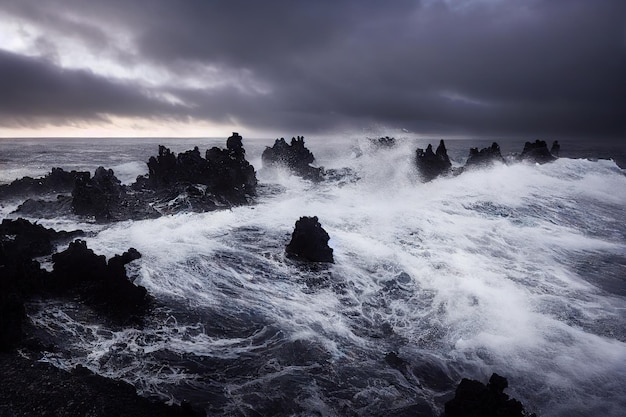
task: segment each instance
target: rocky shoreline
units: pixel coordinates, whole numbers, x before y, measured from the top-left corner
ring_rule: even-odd
[[[141,254],[133,248],[108,260],[92,251],[81,238],[83,231],[58,232],[23,219],[3,220],[0,226],[0,384],[0,417],[37,416],[199,416],[205,413],[184,402],[180,405],[169,405],[157,400],[141,397],[131,385],[99,376],[80,366],[68,372],[42,361],[43,342],[29,332],[24,303],[31,297],[74,297],[120,325],[139,324],[154,301],[146,289],[133,283],[126,274],[125,264],[141,259]],[[129,186],[122,185],[111,170],[99,167],[94,174],[56,169],[41,179],[24,178],[0,187],[0,199],[11,197],[29,198],[18,208],[17,213],[37,217],[73,215],[99,222],[146,219],[180,211],[208,211],[233,205],[248,204],[255,194],[257,182],[254,168],[246,161],[241,136],[235,133],[227,141],[227,149],[211,148],[202,158],[198,148],[176,155],[161,145],[158,156],[148,160],[149,173]],[[462,380],[456,396],[446,407],[446,416],[492,415],[521,417],[527,415],[520,403],[509,399],[502,391],[507,385],[506,379],[496,375],[486,387],[481,382]],[[333,250],[328,246],[329,236],[315,217],[302,217],[296,223],[291,240],[286,246],[286,256],[304,263],[334,263]],[[283,165],[294,173],[314,182],[323,181],[328,174],[324,169],[311,166],[314,156],[304,145],[304,138],[299,137],[288,144],[282,138],[263,152],[263,162],[269,167]],[[443,139],[435,153],[430,146],[416,151],[416,165],[425,182],[453,172]],[[471,149],[466,166],[453,173],[459,175],[463,170],[504,161],[495,142],[489,149]],[[558,143],[551,153],[544,142],[526,143],[521,159],[541,163],[553,161],[558,153]],[[36,257],[48,256],[53,266],[51,271],[42,268]],[[387,137],[379,143],[386,147],[394,146],[395,140]],[[51,195],[65,192],[54,200],[37,200],[43,195]],[[68,243],[67,249],[54,254],[54,246]],[[475,404],[481,404],[477,411],[472,411]]]

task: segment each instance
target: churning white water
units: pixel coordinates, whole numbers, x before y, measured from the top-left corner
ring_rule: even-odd
[[[375,149],[366,142],[335,144],[306,142],[325,168],[351,168],[344,177],[316,185],[281,171],[261,170],[261,145],[244,143],[261,183],[256,204],[203,214],[185,213],[145,221],[125,222],[104,226],[76,223],[76,219],[46,220],[42,224],[69,229],[76,227],[95,231],[86,239],[90,248],[109,257],[134,247],[144,256],[128,270],[160,303],[142,329],[109,327],[73,304],[57,303],[32,313],[34,322],[66,336],[64,351],[48,354],[47,359],[65,368],[80,363],[99,373],[130,381],[144,393],[195,400],[211,414],[249,415],[280,409],[287,415],[384,415],[414,404],[425,415],[437,415],[462,376],[485,381],[494,371],[510,379],[508,392],[541,416],[622,416],[626,408],[623,388],[626,384],[626,175],[610,160],[561,159],[546,165],[510,163],[421,184],[412,163],[417,143],[408,140],[390,149]],[[284,249],[298,217],[316,215],[331,238],[336,263],[325,267],[307,267],[284,258]],[[144,161],[157,150],[146,153],[131,152],[119,162],[104,160],[126,183],[145,171]],[[384,359],[392,351],[405,361],[403,367],[392,367]]]

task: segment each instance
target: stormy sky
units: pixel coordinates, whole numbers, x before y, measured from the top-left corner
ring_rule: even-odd
[[[341,132],[368,129],[405,130],[416,134],[455,137],[499,136],[518,137],[588,137],[626,139],[626,1],[622,0],[319,0],[249,1],[231,0],[0,0],[0,136],[118,135],[227,135],[231,129],[271,136]]]

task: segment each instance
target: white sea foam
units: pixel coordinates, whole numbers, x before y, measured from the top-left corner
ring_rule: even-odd
[[[425,351],[432,360],[470,376],[485,380],[494,371],[510,377],[513,394],[540,409],[542,415],[563,415],[587,402],[587,410],[600,410],[602,397],[623,406],[618,389],[626,382],[625,303],[623,296],[610,294],[575,267],[584,257],[610,256],[626,257],[622,210],[626,205],[626,178],[612,162],[562,159],[542,166],[529,164],[499,165],[421,184],[413,166],[414,144],[407,142],[390,149],[376,149],[362,141],[359,152],[336,158],[322,152],[320,164],[331,168],[350,167],[361,180],[341,185],[309,183],[280,170],[258,170],[260,182],[280,185],[281,192],[262,193],[257,205],[201,214],[180,214],[151,220],[113,224],[87,240],[90,248],[109,257],[135,246],[144,256],[136,265],[137,281],[159,300],[184,304],[192,310],[209,310],[221,317],[255,316],[266,333],[269,325],[280,329],[280,340],[304,340],[320,345],[338,362],[380,354],[381,349],[396,349],[405,352]],[[144,389],[192,377],[173,367],[164,376],[142,362],[141,356],[160,349],[212,358],[230,358],[253,353],[261,346],[271,346],[274,335],[265,340],[259,332],[218,336],[202,329],[206,323],[179,324],[172,320],[161,323],[153,332],[157,340],[137,347],[137,330],[118,331],[75,342],[94,353],[76,359],[107,375],[135,371],[153,380],[142,382]],[[325,270],[309,271],[286,259],[283,252],[297,218],[315,214],[330,235],[336,263]],[[125,354],[133,357],[128,368],[95,366],[123,341]],[[139,172],[139,165],[130,162],[116,168],[126,179]],[[600,329],[599,323],[619,322],[614,334]],[[382,347],[375,335],[390,331],[392,340]],[[316,392],[309,397],[322,409],[327,406]],[[290,372],[282,367],[271,378]],[[233,393],[246,386],[233,383]]]

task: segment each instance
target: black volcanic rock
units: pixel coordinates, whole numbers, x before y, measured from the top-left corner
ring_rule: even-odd
[[[484,148],[479,151],[478,148],[471,148],[468,159],[465,165],[465,168],[473,167],[478,166],[490,165],[496,162],[506,163],[501,154],[500,147],[495,141],[490,147]]]
[[[416,164],[420,174],[425,181],[430,181],[439,176],[450,172],[452,166],[443,140],[441,140],[436,152],[433,152],[432,145],[429,144],[426,150],[420,149],[418,148],[416,152]]]
[[[71,196],[61,195],[57,195],[56,200],[28,199],[18,206],[14,213],[17,213],[21,216],[25,216],[33,218],[43,218],[48,219],[66,216],[70,216],[73,212],[72,204],[73,200]]]
[[[152,219],[162,215],[184,211],[204,212],[234,205],[247,204],[250,197],[255,196],[257,182],[255,170],[246,159],[241,136],[235,133],[227,139],[226,150],[214,147],[206,151],[204,158],[197,147],[177,155],[164,146],[159,146],[159,155],[148,160],[148,176],[139,176],[136,182],[130,186],[122,185],[111,169],[97,168],[93,176],[88,172],[71,172],[71,197],[62,195],[55,200],[28,199],[15,210],[22,215],[44,218],[74,214],[87,217],[99,222]],[[6,193],[24,189],[37,191],[31,183],[38,180],[24,179],[4,187]],[[55,184],[69,181],[70,176],[55,168],[46,183]]]
[[[115,176],[113,170],[100,167],[96,169],[93,177],[86,175],[79,177],[72,192],[73,199],[72,204],[73,211],[78,215],[93,216],[99,220],[107,220],[111,219],[111,212],[114,206],[119,204],[123,191],[121,183]]]
[[[68,193],[72,191],[77,178],[90,174],[87,172],[73,171],[67,172],[60,168],[52,168],[51,172],[45,176],[40,178],[23,177],[14,181],[9,184],[0,185],[0,199],[15,198],[48,194]]]
[[[553,156],[558,158],[559,157],[560,149],[560,145],[558,141],[556,140],[555,140],[552,145],[550,152]]]
[[[294,231],[293,231],[291,240],[286,247],[286,252],[287,256],[307,261],[316,262],[334,262],[333,255],[333,250],[327,245],[330,238],[327,232],[323,229],[316,216],[312,217],[302,217],[296,222]]]
[[[169,405],[139,396],[133,386],[123,381],[115,381],[95,374],[80,365],[69,372],[55,367],[52,364],[29,359],[17,354],[0,353],[0,374],[2,378],[0,385],[0,417],[24,417],[37,416],[72,417],[76,416],[107,417],[111,416],[128,417],[148,416],[153,417],[185,417],[206,416],[205,412],[193,409],[188,402],[179,405]]]
[[[30,222],[24,219],[10,220],[4,219],[0,225],[0,350],[6,350],[18,343],[22,335],[22,325],[25,318],[24,305],[24,299],[35,294],[39,294],[43,289],[47,271],[42,270],[39,263],[33,260],[33,257],[48,255],[54,250],[54,242],[66,240],[82,234],[82,231],[68,232],[58,232]]]
[[[86,303],[106,313],[114,319],[128,320],[129,316],[139,316],[143,314],[148,306],[150,299],[144,287],[134,285],[127,276],[124,265],[140,257],[139,252],[132,248],[123,254],[113,257],[107,264],[106,259],[103,255],[97,255],[87,247],[86,242],[81,240],[74,240],[65,251],[52,255],[52,260],[54,264],[49,286],[51,290],[60,293],[76,291]]]
[[[138,220],[160,217],[159,213],[152,207],[150,199],[153,195],[130,192],[129,188],[121,184],[112,170],[99,167],[91,178],[88,174],[78,178],[72,193],[72,209],[75,214],[94,218],[97,222],[105,222],[125,220],[129,219]]]
[[[247,202],[247,197],[255,195],[257,182],[255,171],[246,159],[241,136],[234,132],[232,136],[227,139],[227,149],[222,149],[214,147],[206,151],[204,159],[197,147],[192,150],[181,153],[177,156],[167,148],[159,145],[159,156],[149,158],[148,166],[149,172],[147,181],[138,181],[138,186],[134,186],[135,189],[147,188],[158,191],[170,189],[179,192],[189,191],[189,185],[203,185],[205,189],[195,188],[192,192],[198,198],[205,194],[208,200],[221,198],[228,202],[235,204],[242,204]]]
[[[22,338],[23,334],[22,326],[26,316],[23,299],[19,293],[13,288],[9,287],[5,287],[4,282],[0,280],[0,351],[6,351],[15,347]]]
[[[283,138],[277,139],[272,147],[267,147],[262,154],[263,167],[280,166],[284,166],[288,168],[297,175],[312,181],[321,181],[323,177],[324,172],[322,168],[317,168],[310,165],[315,160],[314,156],[304,144],[304,136],[299,136],[296,138],[292,138],[290,145]]]
[[[445,404],[445,417],[532,417],[536,415],[529,414],[525,411],[523,406],[518,400],[511,398],[502,391],[509,386],[507,379],[494,373],[491,377],[487,385],[475,380],[462,379],[456,390],[454,398]]]
[[[549,152],[546,141],[536,140],[534,143],[526,142],[523,150],[520,156],[521,159],[541,164],[554,161],[556,158]]]

